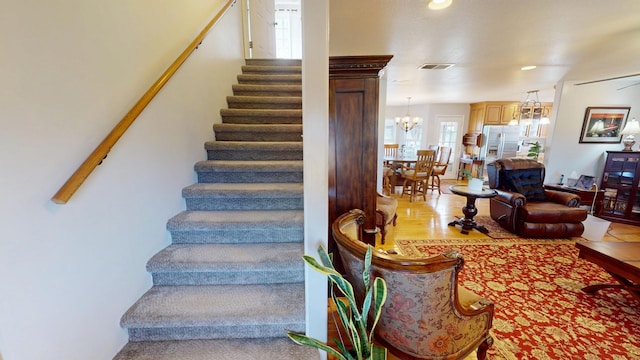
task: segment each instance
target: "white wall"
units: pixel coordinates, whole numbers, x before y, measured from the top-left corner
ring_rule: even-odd
[[[0,13],[0,38],[3,45],[0,60],[0,124],[0,179],[2,227],[0,258],[0,352],[5,360],[37,360],[111,359],[127,340],[126,332],[118,326],[121,315],[151,284],[144,263],[170,241],[165,222],[184,208],[180,188],[195,182],[193,163],[206,157],[203,142],[213,138],[212,123],[219,120],[218,110],[223,107],[243,61],[240,5],[236,5],[112,150],[109,155],[65,206],[53,204],[49,199],[93,149],[164,70],[179,55],[222,5],[222,0],[186,0],[178,1],[6,0]]]
[[[461,130],[461,134],[466,133],[469,113],[469,104],[412,104],[410,110],[411,117],[418,116],[423,118],[422,137],[421,148],[425,148],[429,144],[437,143],[437,129],[432,127],[437,115],[449,115],[462,116],[465,121],[463,128]],[[386,108],[386,118],[390,118],[401,117],[405,115],[407,111],[407,105],[403,106],[390,106]],[[401,131],[397,131],[397,141],[400,143],[404,140]]]
[[[328,58],[329,48],[328,44],[329,34],[328,23],[329,9],[329,0],[302,0],[303,26],[303,88],[304,178],[304,220],[305,254],[316,255],[318,246],[322,245],[327,249],[328,237],[328,189],[329,99],[328,74],[329,68]],[[306,315],[306,334],[321,341],[326,341],[327,333],[327,277],[312,270],[307,265],[305,269]],[[321,359],[326,359],[326,352],[321,352]]]
[[[565,180],[574,170],[577,175],[583,174],[601,177],[607,150],[621,151],[624,147],[622,143],[610,144],[597,144],[579,143],[580,136],[586,108],[596,106],[631,106],[631,111],[628,118],[640,118],[640,86],[632,86],[622,90],[617,90],[623,86],[617,81],[611,81],[577,86],[575,82],[558,83],[554,105],[554,112],[552,116],[549,137],[546,143],[544,160],[546,168],[545,183],[557,182],[561,174],[565,174]],[[634,150],[638,150],[638,144],[635,144]]]
[[[423,118],[421,149],[425,149],[430,144],[438,144],[438,128],[434,124],[437,116],[459,116],[464,120],[461,128],[458,134],[459,139],[458,144],[462,144],[462,135],[467,132],[469,111],[469,104],[462,104],[454,103],[450,104],[445,103],[441,104],[412,104],[410,110],[411,117],[418,116]],[[404,106],[390,106],[386,108],[386,118],[392,118],[404,116],[407,111],[406,105]],[[453,162],[451,169],[457,169],[458,164],[457,162],[462,146],[453,153],[451,158]],[[402,144],[404,138],[401,130],[397,130],[396,137],[398,143]],[[455,178],[456,171],[448,172],[446,176]],[[384,129],[382,129],[380,135],[380,139],[383,139],[384,133]]]
[[[379,81],[379,92],[378,115],[378,155],[377,178],[376,188],[378,192],[383,193],[382,188],[382,176],[384,157],[384,141],[385,123],[387,106],[386,105],[386,100],[387,78],[386,71],[381,71]]]

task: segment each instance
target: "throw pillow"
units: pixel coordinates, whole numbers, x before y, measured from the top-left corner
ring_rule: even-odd
[[[507,170],[502,170],[504,177],[504,184],[508,190],[520,193],[526,197],[527,201],[545,201],[546,197],[542,181],[542,174],[541,176],[542,169],[538,168],[533,168],[529,169]]]

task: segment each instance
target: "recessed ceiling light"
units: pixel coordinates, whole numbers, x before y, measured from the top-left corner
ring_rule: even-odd
[[[431,0],[428,5],[429,9],[434,10],[439,10],[444,9],[450,6],[451,5],[453,0]]]
[[[525,66],[521,67],[521,70],[525,71],[530,70],[532,70],[536,68],[536,66],[535,65],[531,65],[529,66]]]

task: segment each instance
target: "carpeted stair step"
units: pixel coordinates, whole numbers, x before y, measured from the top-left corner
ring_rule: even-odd
[[[252,73],[242,74],[237,76],[238,82],[240,84],[301,84],[302,78],[301,74],[274,74]]]
[[[222,123],[213,125],[216,140],[205,143],[208,160],[196,163],[194,168],[198,175],[198,183],[182,189],[187,209],[168,220],[167,227],[173,243],[155,255],[147,262],[147,270],[152,274],[154,285],[122,316],[121,325],[129,330],[129,343],[116,355],[115,360],[178,360],[219,359],[223,360],[288,359],[302,360],[319,358],[319,351],[310,347],[296,345],[286,337],[286,330],[301,332],[305,331],[304,290],[304,265],[302,257],[304,251],[302,114],[301,60],[248,59],[233,89],[233,96],[227,97],[228,108],[220,111]]]
[[[305,332],[304,291],[304,283],[291,283],[289,284],[258,284],[238,286],[230,285],[166,286],[154,286],[141,297],[122,317],[121,326],[129,329],[129,341],[147,341],[168,340],[279,337],[283,337],[287,330]]]
[[[299,141],[287,142],[263,142],[235,141],[209,141],[204,144],[209,160],[303,160],[303,143]]]
[[[297,345],[287,338],[267,338],[263,339],[227,339],[205,340],[159,341],[154,342],[146,341],[128,343],[116,356],[113,360],[248,360],[269,359],[292,360],[316,360],[320,359],[318,350],[308,346]]]
[[[233,94],[237,96],[302,96],[302,86],[300,85],[283,84],[269,85],[243,84],[232,85]]]
[[[268,161],[234,160],[210,160],[197,162],[194,167],[198,175],[198,183],[301,183],[303,180],[303,164],[302,160]]]
[[[147,264],[147,269],[152,275],[154,285],[210,285],[233,284],[260,284],[291,283],[304,281],[303,243],[282,243],[275,246],[271,243],[246,243],[244,244],[173,244],[165,248],[150,259]]]
[[[280,142],[287,141],[302,141],[302,125],[294,124],[258,124],[254,125],[240,124],[214,124],[213,127],[217,141],[276,141]]]
[[[184,243],[290,243],[303,241],[303,210],[266,210],[264,211],[184,211],[173,217],[167,223],[167,230],[171,233],[173,244]]]
[[[221,118],[223,123],[232,124],[302,124],[302,109],[221,109],[220,112]]]
[[[303,185],[299,183],[246,183],[242,184],[230,183],[197,183],[183,188],[182,194],[186,203],[187,210],[206,210],[210,211],[233,210],[296,210],[303,209]]]
[[[229,109],[302,109],[302,98],[298,96],[227,96],[227,102]]]
[[[250,59],[245,59],[245,64],[251,66],[301,66],[303,62],[299,59],[277,59],[269,58],[265,59],[255,58]]]
[[[286,65],[282,66],[264,65],[244,65],[241,69],[243,74],[301,74],[302,70],[301,65]]]

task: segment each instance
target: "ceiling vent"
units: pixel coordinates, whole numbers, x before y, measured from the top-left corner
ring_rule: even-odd
[[[453,64],[431,64],[427,63],[420,66],[419,69],[430,70],[445,70],[455,65]]]

